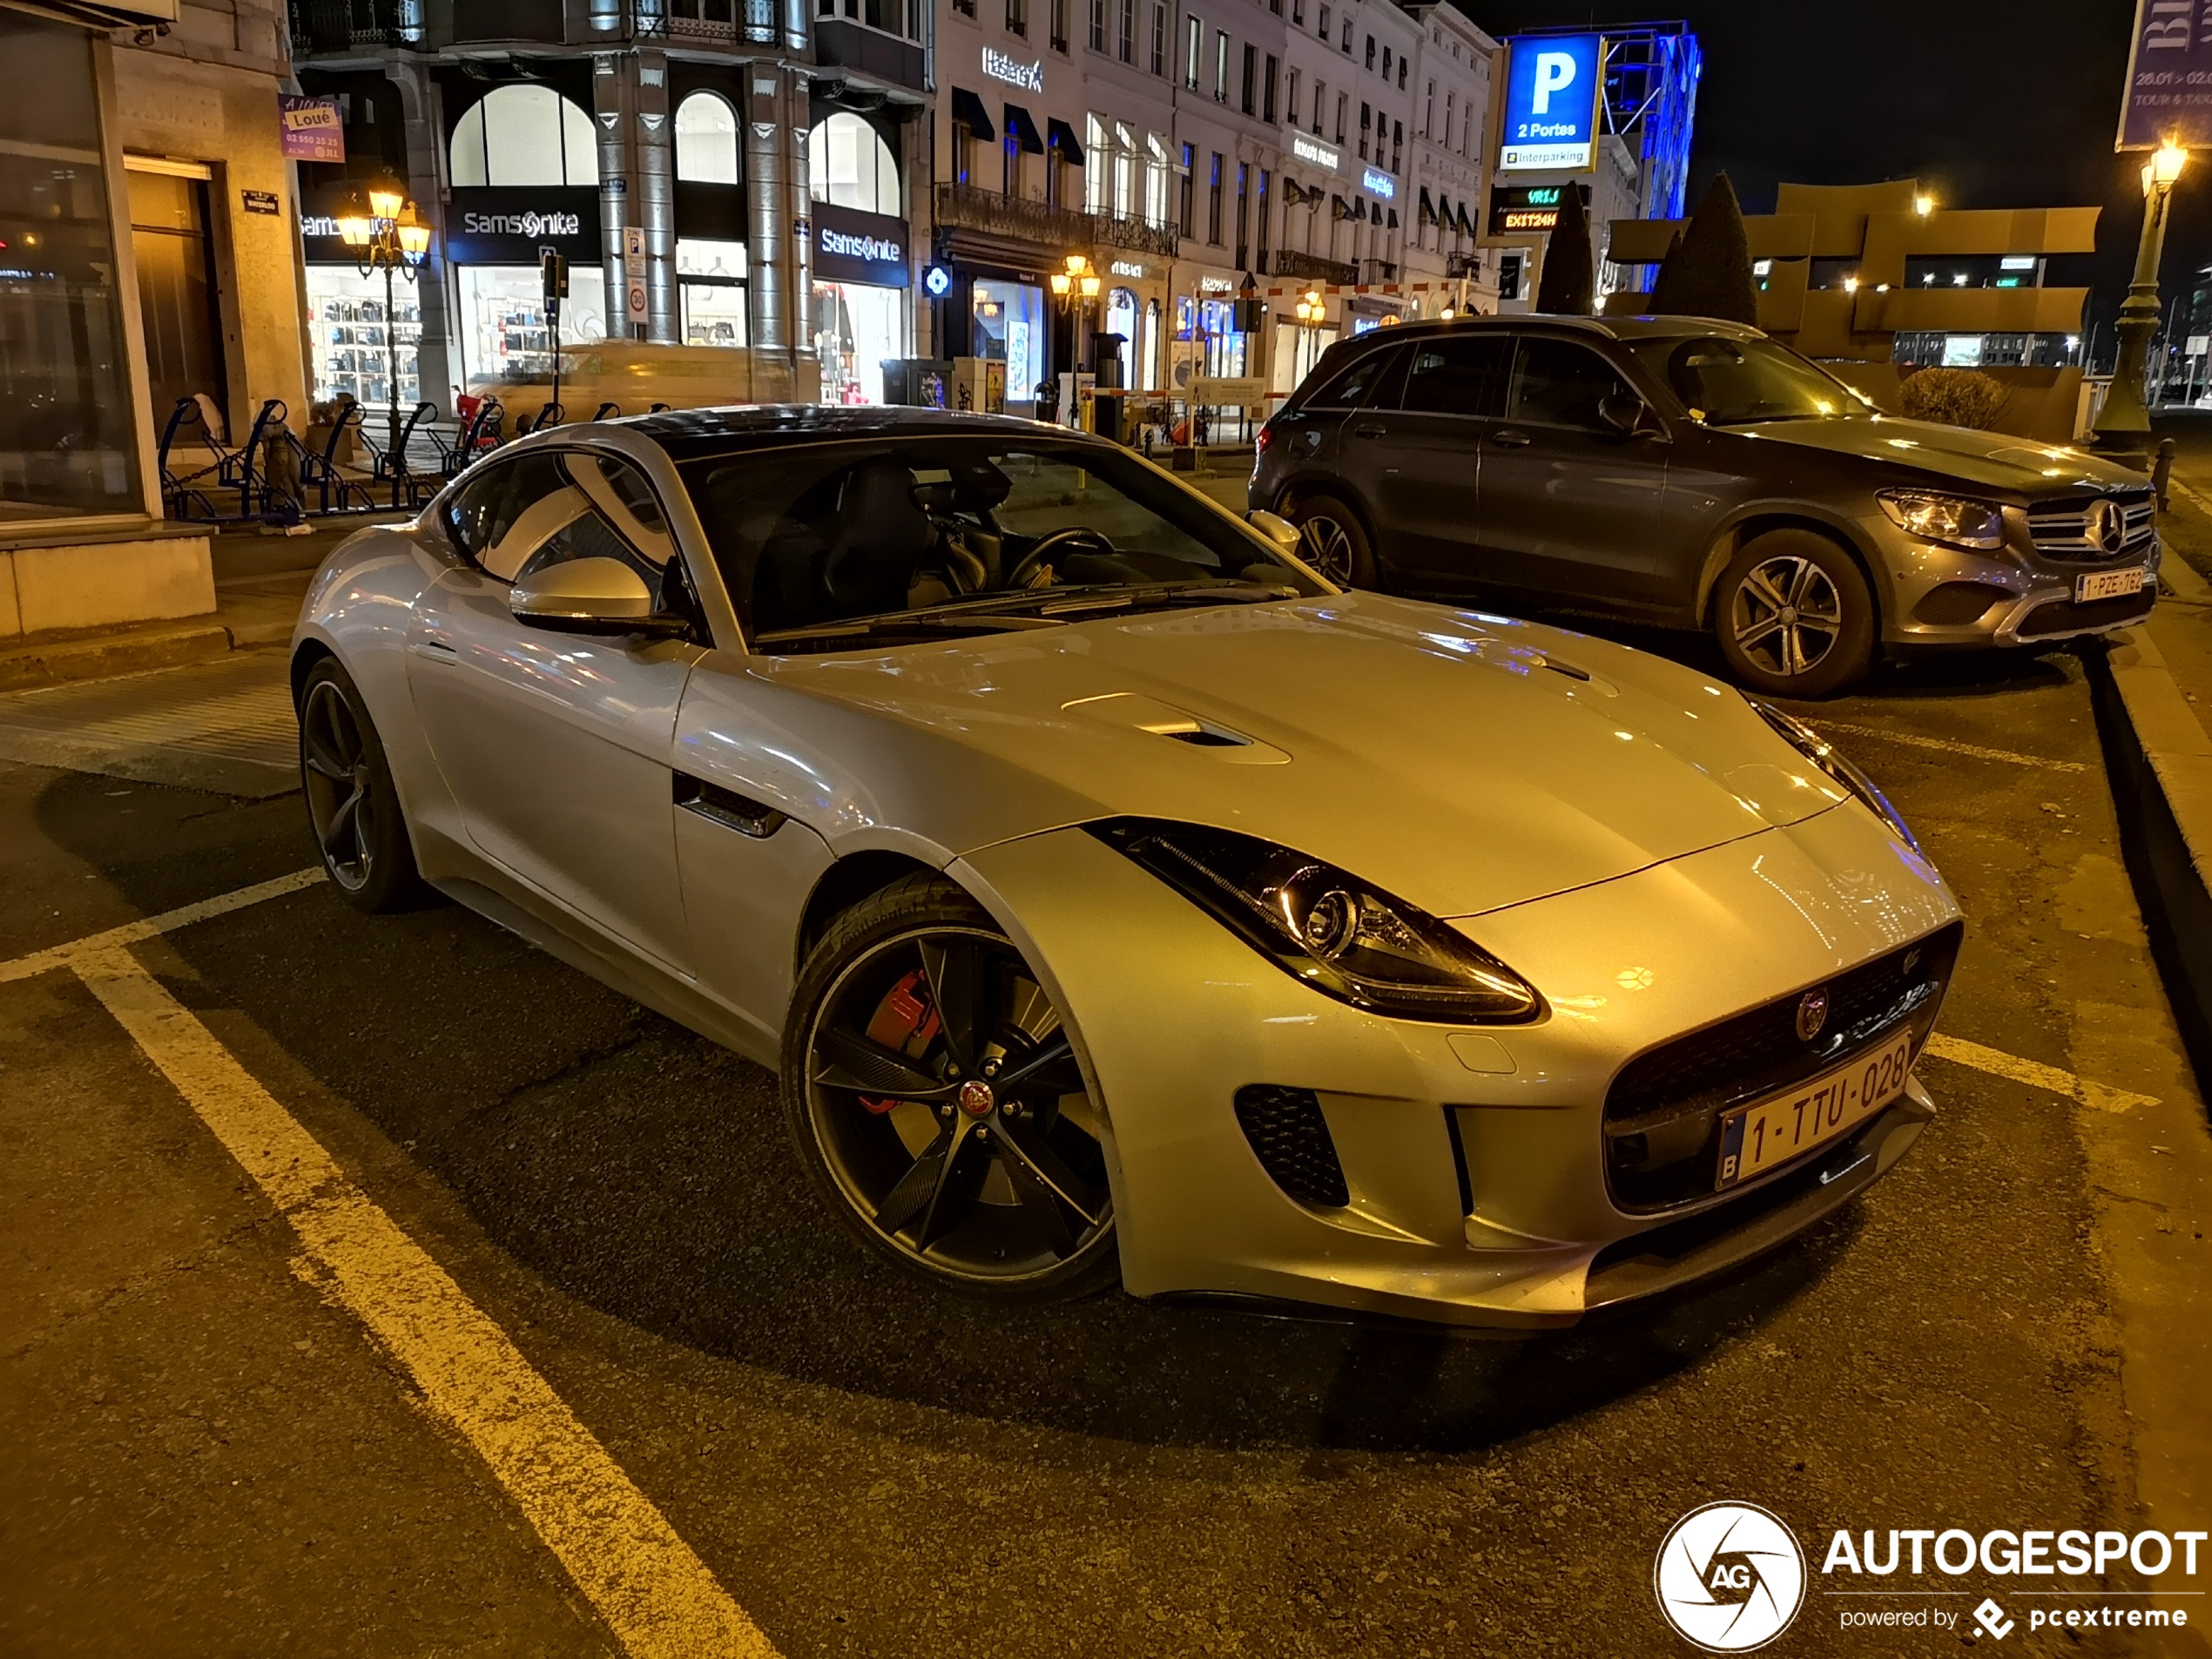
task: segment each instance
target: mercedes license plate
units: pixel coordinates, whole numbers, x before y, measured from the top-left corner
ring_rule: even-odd
[[[1909,1029],[1886,1046],[1784,1093],[1732,1111],[1723,1116],[1716,1190],[1726,1190],[1842,1136],[1904,1094],[1912,1060],[1912,1039]]]
[[[2146,571],[2141,566],[2082,574],[2076,577],[2074,599],[2078,604],[2135,594],[2142,590],[2146,583]]]

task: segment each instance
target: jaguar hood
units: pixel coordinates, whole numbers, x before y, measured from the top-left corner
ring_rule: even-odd
[[[1272,840],[1345,867],[1440,916],[1468,915],[1608,879],[1827,811],[1844,792],[1778,738],[1736,692],[1665,661],[1589,637],[1524,622],[1362,593],[1291,602],[1143,614],[859,656],[753,661],[751,671],[779,687],[900,728],[910,759],[894,786],[872,780],[862,815],[908,824],[956,852],[1089,819],[1129,815],[1202,822]]]

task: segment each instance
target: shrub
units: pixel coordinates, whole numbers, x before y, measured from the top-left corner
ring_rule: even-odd
[[[2008,396],[2004,388],[1992,377],[1975,370],[1928,367],[1913,373],[1901,383],[1902,410],[1908,418],[1979,430],[1992,429]]]
[[[1653,314],[1704,316],[1757,326],[1757,295],[1746,229],[1738,200],[1728,175],[1722,172],[1714,180],[1683,232],[1677,233],[1657,274],[1648,307]]]
[[[1594,257],[1588,220],[1579,187],[1566,185],[1559,220],[1550,234],[1540,274],[1534,307],[1541,314],[1591,316],[1594,310]]]

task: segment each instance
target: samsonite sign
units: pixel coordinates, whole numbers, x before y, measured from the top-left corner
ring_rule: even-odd
[[[813,269],[818,280],[904,288],[910,283],[909,233],[906,221],[818,201],[812,206]]]

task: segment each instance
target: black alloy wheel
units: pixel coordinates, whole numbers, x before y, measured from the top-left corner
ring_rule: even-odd
[[[382,746],[354,683],[334,659],[327,658],[312,668],[302,687],[300,702],[301,777],[312,828],[327,873],[348,903],[368,914],[401,908],[420,897],[421,884]]]
[[[783,1089],[787,1120],[802,1159],[840,1218],[872,1252],[909,1273],[966,1294],[1006,1301],[1047,1301],[1083,1294],[1112,1282],[1118,1271],[1102,1119],[1056,1007],[1011,941],[962,889],[941,877],[915,875],[846,912],[808,955],[786,1039]]]
[[[1722,651],[1738,681],[1761,692],[1797,698],[1825,698],[1860,679],[1871,662],[1877,634],[1874,597],[1856,561],[1838,544],[1811,530],[1779,529],[1754,537],[1737,551],[1717,583],[1713,601],[1713,628]]]
[[[1359,518],[1348,506],[1332,497],[1321,496],[1300,501],[1288,516],[1300,531],[1298,556],[1329,582],[1340,588],[1374,589],[1379,585],[1372,550]]]

